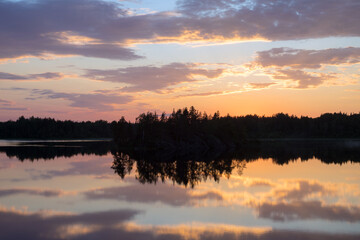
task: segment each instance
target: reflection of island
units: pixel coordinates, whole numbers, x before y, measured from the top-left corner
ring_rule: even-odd
[[[265,159],[271,159],[276,164],[286,164],[292,161],[300,160],[305,161],[315,158],[327,164],[340,164],[348,162],[360,162],[360,140],[348,140],[344,141],[336,140],[291,140],[287,141],[283,140],[280,141],[265,141],[248,143],[237,149],[232,151],[215,151],[217,150],[203,152],[199,151],[176,151],[172,152],[164,151],[154,151],[150,152],[140,151],[131,152],[123,151],[115,151],[116,147],[114,143],[106,141],[40,142],[34,142],[13,146],[1,146],[0,151],[5,153],[9,157],[15,157],[21,161],[27,160],[31,161],[45,159],[43,160],[53,159],[57,157],[71,157],[79,154],[84,155],[105,155],[110,152],[114,155],[113,169],[122,179],[134,169],[138,180],[142,183],[155,183],[158,181],[170,180],[178,184],[192,187],[204,180],[211,179],[218,181],[222,176],[229,177],[234,170],[241,172],[247,162],[255,161],[260,158]]]
[[[112,167],[119,176],[123,178],[132,171],[135,161],[136,163],[136,177],[140,183],[155,183],[160,180],[164,182],[166,180],[170,180],[180,185],[189,186],[193,187],[197,184],[208,179],[212,179],[215,181],[219,181],[220,177],[223,176],[229,177],[232,172],[235,168],[241,172],[245,165],[244,162],[235,160],[230,157],[225,156],[211,157],[210,155],[206,156],[201,160],[197,158],[191,158],[191,156],[173,156],[174,158],[170,160],[167,156],[162,156],[155,153],[150,153],[144,158],[138,158],[139,160],[132,159],[129,155],[122,153],[115,153],[113,165]]]
[[[193,187],[200,182],[209,179],[219,181],[221,176],[229,177],[234,169],[241,173],[247,162],[271,158],[275,164],[286,164],[292,161],[300,160],[305,161],[315,158],[327,164],[340,164],[348,162],[360,162],[360,141],[318,141],[314,140],[308,141],[293,140],[291,141],[267,141],[250,143],[235,151],[229,152],[207,152],[206,154],[198,153],[183,153],[175,152],[169,153],[162,151],[144,152],[144,151],[128,153],[120,152],[114,152],[114,161],[112,167],[119,176],[123,178],[130,173],[136,167],[136,177],[140,183],[155,183],[158,181],[170,180],[180,185],[189,186]]]
[[[90,155],[92,154],[102,156],[100,155],[105,155],[111,151],[115,146],[109,141],[94,140],[92,141],[72,141],[50,142],[24,142],[17,145],[9,146],[0,146],[0,153],[3,152],[9,157],[15,157],[21,161],[27,160],[31,161],[38,160],[48,160],[53,159],[57,157],[67,157],[69,158],[80,154],[83,155]]]

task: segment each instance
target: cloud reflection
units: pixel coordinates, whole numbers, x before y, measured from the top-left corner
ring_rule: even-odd
[[[166,226],[143,226],[128,222],[128,221],[141,212],[133,210],[117,210],[105,212],[88,213],[75,215],[63,215],[59,214],[51,216],[45,216],[39,213],[23,213],[16,211],[11,211],[2,209],[0,212],[0,239],[28,239],[32,240],[53,239],[105,239],[109,240],[116,239],[134,239],[132,240],[145,239],[149,240],[156,239],[178,240],[185,239],[190,240],[194,239],[199,240],[222,239],[226,240],[235,239],[246,239],[250,240],[255,239],[279,240],[284,239],[308,239],[329,240],[333,239],[354,240],[359,238],[360,235],[320,233],[300,231],[277,230],[273,230],[269,228],[249,228],[233,225],[201,224]]]
[[[360,208],[356,206],[327,205],[326,205],[319,201],[295,201],[290,203],[262,203],[257,207],[259,212],[259,217],[263,218],[267,218],[276,221],[308,220],[311,219],[322,219],[332,221],[337,221],[356,222],[360,221]]]
[[[117,210],[104,212],[86,213],[77,215],[61,214],[46,216],[40,213],[31,213],[15,211],[9,211],[2,209],[0,212],[0,239],[58,239],[74,237],[74,235],[82,234],[91,232],[97,229],[104,229],[126,221],[132,219],[135,215],[140,213],[139,211],[131,210]],[[60,232],[63,231],[67,230],[67,232]]]
[[[223,199],[222,195],[217,192],[213,191],[209,191],[202,193],[195,194],[187,188],[179,187],[161,183],[156,185],[148,185],[138,184],[126,186],[118,187],[105,188],[93,190],[88,191],[84,193],[87,199],[94,200],[102,199],[115,200],[119,200],[131,202],[153,203],[158,202],[174,206],[180,206],[196,204],[195,200],[196,201],[203,200],[219,200],[219,201]]]
[[[44,190],[40,189],[31,189],[19,188],[15,188],[13,189],[0,189],[0,197],[4,197],[19,194],[24,194],[41,196],[46,197],[57,197],[61,196],[65,194],[63,191],[59,190],[54,190],[48,189]]]

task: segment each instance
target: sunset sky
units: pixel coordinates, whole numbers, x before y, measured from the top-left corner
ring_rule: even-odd
[[[132,121],[142,112],[153,111],[170,113],[174,108],[193,107],[211,114],[219,109],[221,115],[244,115],[248,114],[271,115],[279,112],[316,117],[325,112],[359,113],[360,106],[360,0],[138,0],[39,0],[17,1],[0,0],[0,121],[15,120],[21,115],[76,120],[118,120],[122,115]]]

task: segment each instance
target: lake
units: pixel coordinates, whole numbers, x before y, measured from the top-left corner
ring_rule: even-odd
[[[360,239],[360,140],[302,140],[266,141],[248,144],[231,152],[180,153],[176,152],[120,152],[110,141],[10,141],[0,140],[0,239],[189,239]]]

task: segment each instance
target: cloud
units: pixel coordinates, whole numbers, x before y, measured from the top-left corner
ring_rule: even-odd
[[[217,16],[226,17],[227,13],[232,10],[235,10],[237,6],[241,7],[245,2],[245,0],[180,0],[176,3],[178,3],[178,7],[179,11],[186,15],[193,17]]]
[[[8,106],[12,105],[12,102],[2,99],[0,99],[0,105],[7,106]]]
[[[131,86],[122,88],[122,91],[132,92],[133,91],[157,91],[173,85],[179,84],[181,83],[198,81],[196,78],[197,76],[209,78],[218,78],[223,72],[225,70],[220,68],[211,70],[200,68],[195,64],[172,63],[161,67],[151,66],[145,66],[121,68],[110,70],[104,70],[90,69],[86,70],[84,77],[96,80],[131,84]]]
[[[273,83],[250,83],[248,84],[250,88],[254,89],[258,89],[267,88],[271,86],[272,85],[277,84],[275,83],[271,82]]]
[[[300,70],[279,70],[272,74],[272,78],[279,80],[290,80],[296,83],[297,85],[293,88],[298,88],[303,89],[311,87],[315,87],[323,84],[328,81],[337,79],[335,74],[317,73],[308,73],[304,71]]]
[[[21,111],[28,110],[27,108],[21,107],[16,107],[14,106],[14,102],[8,101],[9,100],[0,99],[0,110],[13,111]]]
[[[12,74],[3,72],[0,72],[0,80],[13,80],[17,81],[32,80],[43,80],[56,79],[60,79],[64,77],[62,73],[53,72],[49,72],[38,74],[19,75]]]
[[[360,36],[360,30],[355,23],[360,21],[359,11],[360,7],[358,0],[337,1],[339,0],[317,1],[300,0],[296,1],[278,0],[258,0],[248,1],[238,0],[204,1],[184,0],[179,2],[174,12],[164,12],[135,15],[123,7],[120,2],[95,0],[40,0],[36,1],[0,1],[0,22],[5,23],[0,26],[0,59],[27,57],[46,57],[50,55],[76,55],[111,59],[132,60],[140,58],[128,45],[134,43],[150,43],[163,42],[224,41],[264,39],[271,40],[286,40],[320,38],[335,36]]]
[[[270,67],[290,67],[294,69],[302,69],[307,68],[316,69],[320,68],[324,65],[330,65],[353,64],[360,63],[360,48],[349,47],[347,48],[328,49],[320,50],[309,50],[286,48],[274,48],[270,50],[257,52],[257,55],[254,64],[265,68]]]
[[[170,205],[175,206],[181,206],[190,205],[194,203],[194,201],[199,200],[203,201],[207,199],[222,200],[222,196],[218,193],[213,191],[197,194],[192,193],[189,189],[174,186],[170,186],[166,184],[148,185],[141,185],[137,183],[136,184],[127,186],[106,188],[98,189],[89,191],[84,193],[87,199],[95,200],[99,199],[103,199],[125,201],[131,202],[152,203],[159,202]]]
[[[41,0],[37,1],[20,1],[16,2],[4,1],[0,2],[0,21],[7,24],[2,24],[0,28],[0,58],[12,58],[32,56],[39,57],[45,57],[49,55],[79,55],[87,57],[94,57],[127,60],[131,60],[139,58],[132,50],[124,47],[115,41],[121,41],[121,38],[116,40],[116,36],[123,35],[124,31],[132,29],[120,25],[122,24],[126,26],[126,21],[123,17],[126,13],[124,10],[120,9],[118,4],[104,1],[88,0],[66,0],[44,1]],[[119,28],[115,35],[111,34],[112,28]]]
[[[210,91],[210,92],[194,93],[184,94],[176,96],[176,98],[183,97],[204,97],[216,95],[221,95],[225,93],[224,91]]]
[[[261,68],[265,73],[269,75],[275,80],[279,80],[287,82],[287,87],[298,88],[302,89],[320,86],[326,84],[337,84],[341,83],[345,84],[354,83],[351,79],[351,74],[346,77],[346,70],[343,69],[337,73],[331,72],[325,72],[324,68],[331,66],[334,68],[338,68],[344,66],[349,66],[360,63],[360,48],[349,47],[347,48],[328,49],[320,50],[309,50],[286,48],[275,48],[265,51],[257,52],[257,54],[254,61],[245,65],[252,69]],[[322,72],[316,71],[313,70],[322,70]]]
[[[0,189],[0,197],[4,197],[17,194],[24,194],[41,196],[46,197],[58,197],[64,194],[62,191],[56,190],[47,190],[35,189],[16,188],[12,189]]]
[[[96,93],[89,93],[85,94],[81,93],[71,93],[55,92],[51,90],[45,89],[32,89],[31,94],[32,92],[32,97],[26,99],[30,100],[35,100],[40,98],[55,99],[61,99],[70,101],[70,106],[75,107],[81,108],[85,108],[100,111],[107,111],[115,109],[114,105],[130,103],[133,99],[133,96],[123,95],[108,94]]]
[[[356,0],[351,0],[343,2],[332,0],[326,2],[301,0],[297,1],[275,0],[252,0],[254,1],[234,0],[209,1],[203,0],[197,1],[193,0],[183,0],[179,2],[179,9],[187,18],[186,28],[194,31],[198,31],[198,35],[208,39],[217,37],[226,39],[236,38],[251,39],[288,40],[312,38],[320,38],[332,36],[359,36],[360,31],[353,23],[360,20],[358,13],[360,9],[360,3]]]

